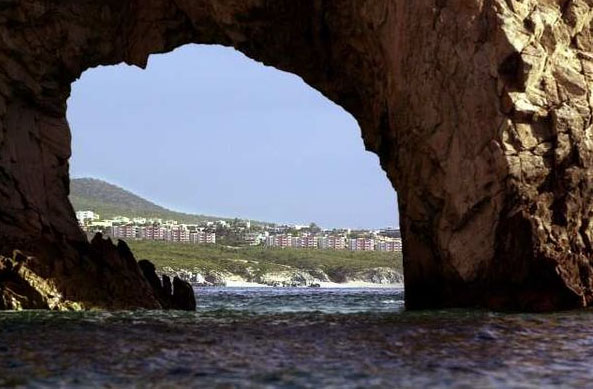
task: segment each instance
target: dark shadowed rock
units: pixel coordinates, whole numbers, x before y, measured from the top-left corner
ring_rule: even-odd
[[[28,309],[47,308],[61,310],[92,308],[124,309],[131,308],[161,308],[150,286],[141,273],[131,252],[122,245],[118,247],[98,233],[89,244],[67,246],[64,242],[57,244],[52,244],[40,240],[38,249],[44,249],[39,255],[31,256],[22,251],[14,251],[11,257],[0,255],[0,292],[3,308],[8,309]],[[58,260],[50,261],[48,255],[55,255]]]
[[[172,288],[171,281],[169,276],[165,274],[162,275],[164,293],[167,295],[172,295]]]
[[[15,251],[12,258],[9,258],[0,256],[0,309],[18,310],[23,309],[40,309],[73,310],[81,309],[82,305],[63,299],[59,292],[51,282],[40,277],[29,268],[30,261],[34,259],[25,257],[20,251]]]
[[[156,273],[156,269],[154,265],[151,261],[145,260],[139,260],[138,264],[144,276],[147,280],[152,288],[160,293],[164,292],[163,291],[163,287],[157,274]]]
[[[187,282],[182,280],[177,277],[174,277],[173,282],[173,294],[172,298],[173,306],[174,307],[181,310],[194,311],[196,308],[196,302],[193,289],[191,285]]]
[[[148,281],[161,305],[163,308],[185,310],[191,311],[196,309],[196,303],[193,289],[190,284],[174,276],[172,288],[170,278],[166,275],[162,275],[162,284],[156,272],[155,266],[149,260],[140,260],[138,264],[144,276]]]

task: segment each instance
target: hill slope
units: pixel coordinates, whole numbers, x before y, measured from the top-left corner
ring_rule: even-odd
[[[98,179],[88,178],[71,179],[70,192],[70,200],[75,210],[92,210],[98,213],[103,218],[109,218],[120,215],[128,217],[141,217],[171,219],[186,223],[194,223],[205,220],[225,220],[225,218],[220,218],[211,216],[195,215],[177,212],[164,208],[120,187]]]

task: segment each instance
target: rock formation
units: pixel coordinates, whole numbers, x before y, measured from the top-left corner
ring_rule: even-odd
[[[195,297],[192,286],[187,282],[182,280],[177,277],[174,277],[173,282],[173,288],[172,301],[174,309],[191,311],[195,311],[196,307],[196,302]]]
[[[37,253],[36,257],[27,256],[15,249],[12,258],[0,257],[0,308],[13,309],[47,308],[61,310],[100,308],[118,309],[133,308],[161,308],[153,290],[150,285],[142,276],[138,265],[127,245],[121,240],[116,247],[109,239],[104,238],[98,233],[90,243],[68,250],[59,251],[53,244],[30,250]]]
[[[196,302],[192,286],[188,282],[174,276],[172,288],[170,279],[167,274],[162,276],[163,282],[157,276],[154,264],[147,260],[140,260],[138,264],[144,276],[149,283],[153,290],[157,299],[162,307],[166,309],[174,309],[192,311],[196,310]]]
[[[94,294],[97,305],[137,305],[139,295],[130,298],[94,280],[108,268],[115,282],[123,268],[122,282],[148,285],[128,261],[109,250],[110,257],[87,255],[92,250],[79,230],[67,197],[70,135],[65,116],[70,85],[87,68],[124,62],[145,67],[149,54],[166,52],[189,42],[228,45],[265,64],[297,74],[357,118],[367,150],[375,152],[398,194],[405,259],[406,304],[410,308],[475,305],[524,309],[555,309],[592,305],[593,214],[591,92],[593,71],[592,2],[588,0],[174,0],[95,0],[29,1],[5,0],[0,3],[0,254],[10,257],[15,248],[33,257],[67,300],[81,301]]]
[[[8,258],[0,257],[0,309],[20,310],[21,309],[46,309],[69,310],[77,310],[83,308],[80,304],[65,300],[52,282],[39,276],[30,270],[30,262],[35,260],[35,258],[28,258],[18,251],[15,250],[13,258]]]

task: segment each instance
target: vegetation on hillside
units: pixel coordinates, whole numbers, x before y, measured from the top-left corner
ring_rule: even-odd
[[[289,268],[304,270],[322,269],[332,280],[340,281],[342,275],[377,267],[386,267],[393,268],[403,273],[402,257],[400,252],[392,252],[333,250],[284,249],[276,248],[250,247],[235,248],[219,245],[195,245],[156,241],[127,241],[137,259],[147,259],[153,262],[159,271],[168,266],[175,269],[192,269],[197,268],[203,271],[224,271],[240,275],[246,274],[246,268],[252,268],[256,273],[263,274],[273,271],[285,270]]]
[[[75,210],[91,210],[98,213],[104,219],[106,219],[121,215],[128,217],[160,218],[164,220],[176,220],[182,223],[194,224],[201,221],[220,220],[231,220],[212,216],[195,215],[172,211],[151,202],[118,186],[106,182],[101,180],[89,178],[71,179],[70,192],[70,200]]]

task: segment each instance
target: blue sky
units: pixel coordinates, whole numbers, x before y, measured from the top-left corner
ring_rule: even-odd
[[[229,217],[242,217],[275,222],[305,224],[313,221],[324,227],[370,228],[399,225],[395,194],[375,155],[364,150],[358,124],[351,115],[306,84],[299,77],[261,64],[232,49],[218,46],[188,45],[167,54],[151,56],[146,70],[123,65],[89,69],[73,86],[68,105],[68,116],[73,136],[71,176],[101,178],[125,188],[168,208],[181,211]]]

